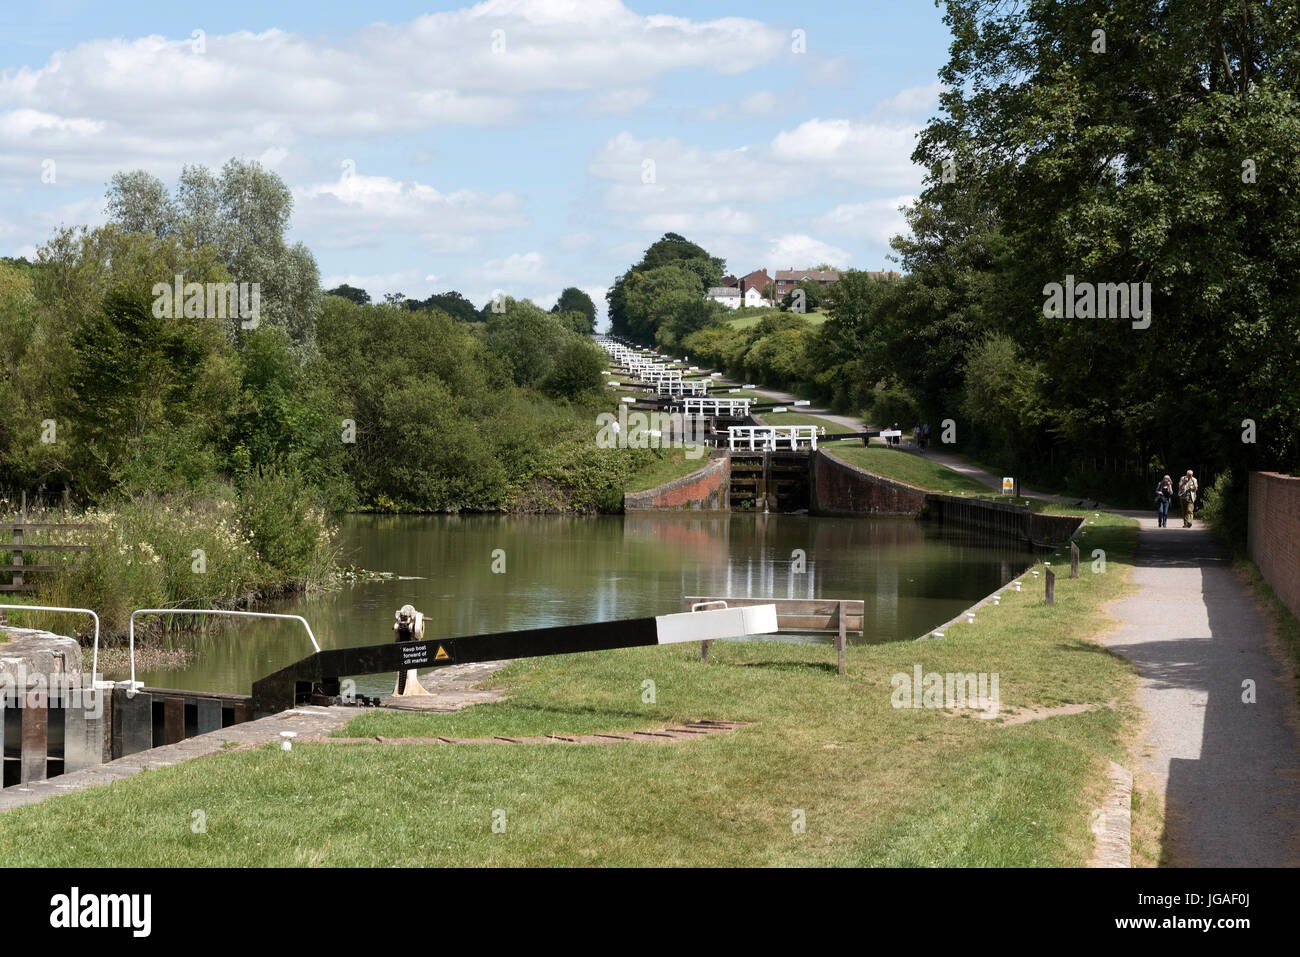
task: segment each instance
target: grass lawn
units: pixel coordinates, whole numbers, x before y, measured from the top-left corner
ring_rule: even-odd
[[[747,316],[740,316],[727,320],[727,324],[737,330],[744,330],[758,324],[766,316],[758,315],[749,315]],[[828,316],[820,310],[815,311],[804,314],[803,318],[812,326],[820,326],[827,320]],[[781,314],[768,312],[768,314]]]
[[[826,435],[834,435],[851,433],[859,430],[832,421],[822,417],[795,412],[777,413],[766,412],[757,414],[766,425],[814,425],[825,428]]]
[[[833,651],[826,645],[718,642],[704,667],[693,644],[518,661],[493,677],[510,698],[457,714],[365,713],[346,730],[346,735],[463,736],[655,728],[674,721],[707,718],[753,721],[754,726],[696,741],[605,746],[298,744],[288,754],[273,747],[200,759],[0,815],[3,862],[18,866],[267,866],[730,865],[1079,866],[1091,851],[1090,814],[1104,794],[1106,759],[1124,760],[1123,742],[1136,724],[1132,668],[1091,640],[1107,625],[1101,606],[1125,592],[1136,535],[1132,521],[1105,514],[1088,528],[1088,545],[1107,549],[1107,572],[1057,580],[1057,605],[1047,609],[1036,589],[1006,593],[1001,607],[981,609],[975,623],[954,625],[943,639],[850,647],[846,677],[835,675]],[[1097,710],[1014,725],[936,709],[892,708],[891,675],[910,674],[916,663],[926,672],[998,672],[1002,716],[1029,705],[1094,704]],[[206,833],[191,832],[194,810],[206,812]],[[643,701],[644,681],[654,681],[655,703]]]
[[[991,489],[976,480],[920,455],[876,445],[864,446],[837,445],[828,447],[828,451],[845,461],[879,475],[933,491],[956,494],[991,494]]]
[[[653,450],[654,458],[649,467],[636,474],[626,486],[625,491],[630,492],[644,491],[694,472],[708,464],[708,450],[704,448],[703,453],[694,458],[687,457],[694,449],[673,448]]]

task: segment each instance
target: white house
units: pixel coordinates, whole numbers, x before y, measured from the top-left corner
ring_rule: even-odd
[[[772,305],[771,301],[763,297],[760,290],[751,286],[745,289],[743,300],[745,307],[767,307]]]
[[[719,302],[730,309],[739,309],[742,303],[742,297],[740,291],[737,287],[710,287],[706,293],[706,298]]]

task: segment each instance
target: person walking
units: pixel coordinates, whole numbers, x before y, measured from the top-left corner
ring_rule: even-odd
[[[1158,483],[1155,495],[1155,499],[1158,521],[1158,527],[1167,527],[1167,523],[1169,506],[1174,497],[1174,491],[1170,475],[1165,475],[1162,480]]]
[[[1193,471],[1189,469],[1186,474],[1180,480],[1178,494],[1183,510],[1184,528],[1193,528],[1193,520],[1198,484],[1194,476]]]

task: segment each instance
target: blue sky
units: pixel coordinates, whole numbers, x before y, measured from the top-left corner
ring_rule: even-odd
[[[949,46],[940,11],[928,0],[867,4],[500,0],[477,4],[232,2],[224,5],[136,2],[127,10],[94,3],[59,0],[11,8],[0,44],[0,254],[30,256],[58,224],[101,224],[104,187],[115,170],[144,168],[173,185],[183,163],[218,166],[235,154],[275,168],[296,194],[291,238],[303,240],[317,256],[323,281],[421,297],[454,287],[480,304],[499,290],[549,307],[564,285],[584,287],[603,308],[603,290],[657,237],[670,229],[702,244],[736,272],[815,265],[885,268],[889,236],[903,227],[896,207],[918,192],[922,175],[909,161],[915,133],[936,110],[936,75]]]

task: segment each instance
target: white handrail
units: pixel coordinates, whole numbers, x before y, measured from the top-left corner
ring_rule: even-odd
[[[11,610],[45,611],[72,613],[83,613],[91,615],[94,621],[94,639],[91,678],[92,689],[97,686],[96,676],[98,648],[100,629],[100,622],[97,613],[90,609],[70,607],[5,604],[0,604],[0,609]]]
[[[168,609],[137,609],[131,613],[129,624],[129,639],[131,666],[131,682],[127,695],[133,695],[136,687],[134,649],[134,627],[136,615],[144,614],[200,614],[266,618],[298,621],[302,623],[316,652],[321,650],[309,624],[303,616],[270,613],[209,609],[172,608]]]

